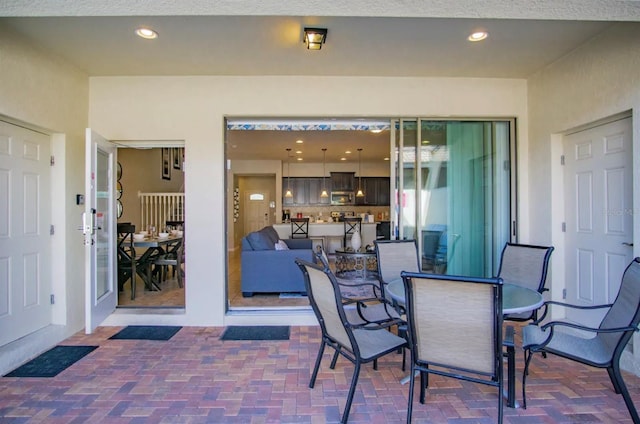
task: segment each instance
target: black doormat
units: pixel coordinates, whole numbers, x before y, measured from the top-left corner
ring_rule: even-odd
[[[290,326],[229,326],[224,332],[220,340],[289,340],[290,332]]]
[[[54,377],[79,360],[97,348],[99,346],[57,346],[44,353],[16,369],[5,375],[5,377]]]
[[[179,326],[128,326],[110,338],[111,339],[134,340],[156,340],[165,341],[170,339],[183,327]]]

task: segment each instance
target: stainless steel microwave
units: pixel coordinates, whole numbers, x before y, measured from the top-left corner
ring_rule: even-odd
[[[331,191],[331,205],[353,205],[355,202],[355,197],[353,192],[341,191]]]

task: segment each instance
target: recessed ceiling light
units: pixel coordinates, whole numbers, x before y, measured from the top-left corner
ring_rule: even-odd
[[[390,159],[387,157],[384,158],[385,161],[389,161]]]
[[[300,150],[298,150],[294,153],[299,154],[301,154],[304,153]]]
[[[296,141],[296,144],[303,144],[304,142],[304,141],[300,139]]]
[[[302,157],[298,157],[297,160],[299,161],[303,161],[303,158]]]
[[[135,30],[135,33],[139,36],[145,39],[154,39],[158,37],[158,33],[151,29],[142,27]]]
[[[345,151],[345,154],[349,154],[353,153],[349,150]]]
[[[477,31],[468,36],[468,40],[473,42],[480,41],[481,41],[487,38],[488,37],[488,33],[485,31]]]
[[[382,129],[374,129],[370,130],[372,133],[377,134],[382,132]]]
[[[345,161],[348,160],[344,157],[341,157],[340,159],[341,161]]]

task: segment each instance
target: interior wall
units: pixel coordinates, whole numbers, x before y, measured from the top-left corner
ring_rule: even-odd
[[[123,216],[117,221],[124,222],[130,222],[136,226],[136,231],[141,230],[141,210],[138,192],[147,193],[151,192],[162,193],[176,193],[183,192],[184,182],[184,172],[180,169],[175,169],[171,165],[171,180],[162,179],[162,148],[143,149],[127,148],[119,148],[118,153],[118,160],[122,168],[121,182],[123,190],[121,201],[123,205]]]
[[[359,116],[376,117],[405,116],[516,117],[519,121],[519,142],[526,147],[527,128],[526,81],[513,79],[315,77],[216,77],[195,76],[189,77],[91,77],[90,125],[108,139],[120,140],[143,139],[185,139],[186,161],[185,187],[189,228],[198,230],[189,233],[186,244],[189,255],[189,289],[186,294],[186,314],[170,318],[185,325],[220,325],[242,318],[225,317],[224,293],[226,285],[225,238],[232,230],[233,223],[225,221],[225,197],[232,195],[233,176],[224,160],[224,116],[275,116],[304,117],[299,105],[314,99],[314,116]],[[260,321],[296,324],[292,319],[274,314],[273,318],[261,316]],[[270,172],[281,178],[280,163]],[[371,94],[371,87],[376,87],[375,96]],[[281,198],[281,193],[276,193],[276,201]],[[233,208],[230,201],[226,208]]]

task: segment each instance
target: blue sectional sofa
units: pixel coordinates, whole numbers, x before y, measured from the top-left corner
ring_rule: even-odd
[[[278,234],[271,225],[258,231],[247,234],[242,240],[241,263],[241,289],[243,297],[251,297],[255,293],[306,293],[306,290],[302,273],[294,261],[297,257],[307,261],[313,261],[313,254],[312,241],[308,239],[288,239],[280,241]],[[287,250],[275,250],[278,242],[282,249],[285,245]]]

